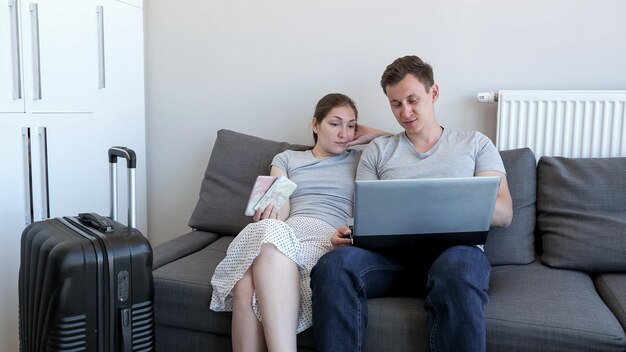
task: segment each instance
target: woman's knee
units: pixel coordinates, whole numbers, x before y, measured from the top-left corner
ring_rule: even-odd
[[[235,284],[232,290],[233,302],[233,309],[251,307],[251,303],[254,291],[254,286],[252,273],[250,269],[248,269],[241,279]]]
[[[255,280],[266,280],[271,278],[267,275],[298,275],[298,267],[296,263],[284,254],[272,243],[263,243],[259,253],[252,263],[252,272]]]
[[[270,258],[279,254],[281,254],[281,252],[277,249],[275,245],[271,243],[263,243],[260,248],[259,254],[258,255],[256,259],[260,258],[262,259],[266,258]]]

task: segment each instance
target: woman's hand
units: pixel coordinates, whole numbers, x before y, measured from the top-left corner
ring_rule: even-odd
[[[265,219],[276,219],[284,221],[288,218],[290,211],[290,202],[288,199],[279,209],[275,208],[273,204],[268,205],[265,209],[257,209],[253,217],[253,221],[256,222]],[[282,170],[275,166],[271,166],[270,173],[271,176],[275,176],[277,177],[282,175],[287,177],[286,173]]]
[[[343,226],[336,232],[331,236],[330,241],[333,247],[334,248],[338,248],[336,247],[347,245],[351,245],[352,241],[350,237],[351,233],[351,231],[348,227],[344,226]]]
[[[253,217],[253,221],[257,222],[258,221],[265,219],[278,219],[278,210],[271,204],[264,209],[257,209]]]

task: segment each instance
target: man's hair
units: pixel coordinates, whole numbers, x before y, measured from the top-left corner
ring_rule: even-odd
[[[344,106],[350,108],[354,111],[356,117],[358,118],[358,111],[355,104],[352,99],[345,95],[340,93],[332,93],[328,94],[320,99],[315,108],[314,117],[319,125],[322,122],[332,109],[338,107],[342,107]],[[316,143],[317,141],[317,135],[314,131],[313,136]]]
[[[432,67],[417,56],[411,55],[413,56],[405,56],[397,59],[386,68],[382,75],[380,83],[384,93],[386,94],[386,87],[396,85],[409,74],[411,74],[417,78],[424,86],[427,92],[431,90],[430,89],[434,84],[434,80]]]

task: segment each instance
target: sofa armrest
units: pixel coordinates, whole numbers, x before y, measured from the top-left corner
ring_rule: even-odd
[[[155,270],[162,266],[198,251],[212,243],[221,237],[221,236],[214,233],[196,230],[194,230],[156,246],[153,250],[153,270]]]

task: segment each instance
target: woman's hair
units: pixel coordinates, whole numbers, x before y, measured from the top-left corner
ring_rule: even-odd
[[[356,119],[358,116],[358,111],[355,104],[352,99],[347,96],[343,94],[337,93],[328,94],[320,99],[315,108],[314,117],[319,126],[324,119],[329,113],[333,108],[346,106],[350,108],[354,111]],[[313,131],[313,137],[316,144],[317,142],[317,134]]]
[[[394,62],[387,66],[381,77],[381,86],[385,95],[387,86],[392,86],[398,83],[405,78],[407,74],[411,74],[423,84],[427,92],[431,90],[430,89],[434,84],[433,70],[432,67],[417,56],[405,56],[395,60]]]

